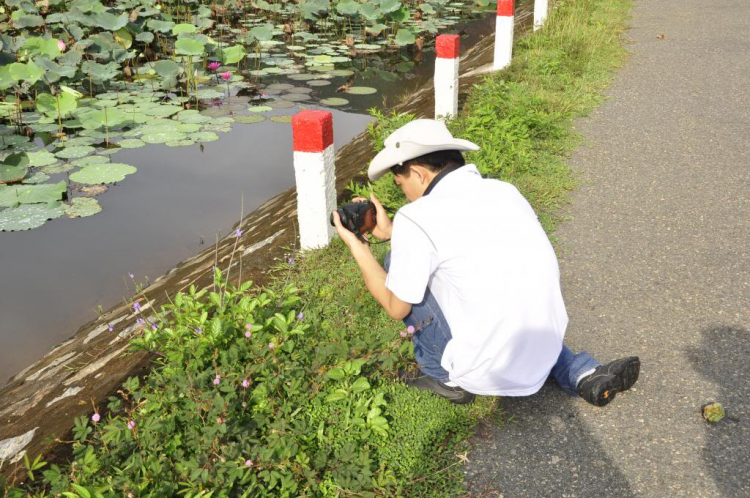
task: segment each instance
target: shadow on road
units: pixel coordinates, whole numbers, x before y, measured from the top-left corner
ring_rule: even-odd
[[[580,497],[624,497],[633,495],[626,479],[607,455],[600,443],[584,422],[577,417],[575,407],[584,400],[570,397],[561,391],[553,381],[548,381],[539,393],[529,397],[499,399],[499,407],[515,421],[503,426],[487,423],[479,427],[472,441],[473,448],[469,455],[470,462],[465,465],[467,488],[471,497],[539,497],[575,496]]]
[[[750,406],[750,369],[748,365],[750,361],[750,330],[731,326],[715,326],[702,330],[702,345],[687,350],[687,355],[693,368],[710,382],[717,386],[718,398],[714,400],[705,400],[706,403],[717,401],[723,404],[729,416],[714,424],[706,424],[706,444],[703,449],[703,457],[706,467],[711,471],[713,479],[724,496],[750,496],[750,483],[747,472],[747,467],[750,456]],[[696,407],[696,416],[700,416],[700,407]]]

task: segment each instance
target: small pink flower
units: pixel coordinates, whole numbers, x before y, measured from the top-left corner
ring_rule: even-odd
[[[130,430],[132,430],[135,428],[136,424],[133,420],[129,420],[127,424],[127,428]]]
[[[400,335],[402,338],[406,338],[407,336],[407,332],[406,330],[402,330],[401,332],[400,330]]]
[[[95,412],[90,419],[95,423],[99,422],[101,417],[100,416],[99,414]]]
[[[214,386],[215,385],[219,385],[221,380],[220,376],[218,374],[213,381]]]
[[[248,379],[244,379],[242,382],[242,387],[245,388],[249,387],[249,381]]]
[[[415,328],[411,325],[407,327],[407,331],[409,335],[410,335],[414,334],[415,330]]]
[[[275,347],[274,343],[272,341],[271,344],[270,342],[268,346],[269,348],[269,349],[273,350]]]
[[[249,330],[245,332],[245,337],[249,339],[250,338],[252,334],[250,330]]]
[[[64,41],[62,40],[58,40],[58,47],[60,51],[64,51],[66,49],[66,45]]]
[[[226,72],[222,73],[219,73],[219,76],[226,81],[227,81],[232,77],[232,73],[230,72]]]
[[[210,71],[215,71],[221,66],[220,62],[219,62],[213,61],[215,62],[210,62],[207,66]]]
[[[245,465],[248,467],[252,467],[253,465],[253,461],[249,459],[247,461],[246,459]]]

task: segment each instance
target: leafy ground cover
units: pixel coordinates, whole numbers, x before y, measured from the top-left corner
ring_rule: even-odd
[[[401,325],[389,319],[368,294],[345,247],[338,240],[326,249],[292,257],[276,269],[274,282],[268,289],[257,289],[246,283],[235,289],[225,281],[231,277],[217,269],[213,288],[175,296],[174,303],[156,314],[141,313],[146,332],[133,345],[158,351],[161,356],[153,371],[143,379],[129,379],[105,406],[94,406],[90,418],[78,418],[73,434],[72,462],[51,465],[38,460],[27,462],[29,481],[24,487],[5,490],[10,497],[28,494],[78,496],[126,495],[141,496],[455,496],[461,493],[460,464],[472,426],[481,417],[497,416],[492,398],[481,398],[474,406],[456,406],[429,393],[409,389],[394,379],[396,367],[410,363],[410,338]],[[574,183],[563,157],[578,141],[571,129],[572,119],[586,114],[602,99],[600,93],[624,55],[620,38],[630,5],[630,0],[582,0],[575,2],[558,2],[543,30],[518,42],[515,62],[507,71],[490,75],[474,89],[460,117],[450,125],[456,134],[478,143],[484,149],[468,157],[487,175],[515,183],[532,203],[550,232],[560,220],[560,209]],[[373,188],[386,203],[396,207],[404,201],[388,178],[367,187],[351,185],[356,194]],[[370,130],[376,142],[410,116],[382,116]],[[372,246],[379,257],[384,257],[386,245]],[[138,311],[142,304],[136,295],[132,305]]]

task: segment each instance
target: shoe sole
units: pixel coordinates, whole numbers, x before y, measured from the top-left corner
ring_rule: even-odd
[[[605,406],[615,398],[616,394],[630,389],[638,379],[640,370],[640,361],[637,357],[633,357],[619,365],[617,370],[610,372],[611,378],[604,383],[596,400],[595,406]]]
[[[448,400],[455,404],[470,404],[475,400],[475,395],[466,391],[450,391],[443,389],[430,379],[425,382],[426,378],[421,376],[419,379],[403,379],[403,382],[410,387],[431,392]],[[422,383],[418,381],[422,379]]]

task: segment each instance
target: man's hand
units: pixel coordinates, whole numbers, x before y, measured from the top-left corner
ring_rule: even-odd
[[[392,235],[392,230],[393,222],[388,216],[380,201],[375,197],[374,193],[371,193],[370,198],[371,202],[375,205],[377,216],[377,226],[372,232],[373,236],[381,240],[389,240]]]

